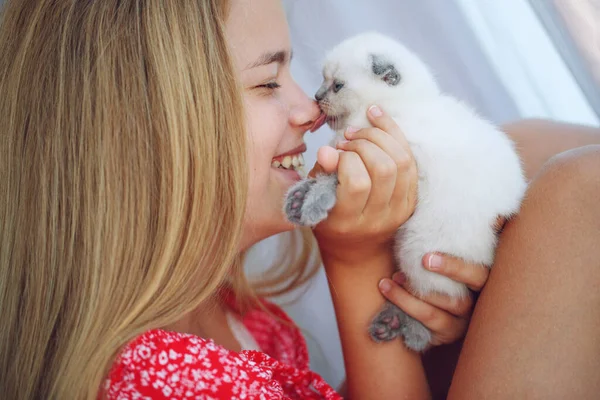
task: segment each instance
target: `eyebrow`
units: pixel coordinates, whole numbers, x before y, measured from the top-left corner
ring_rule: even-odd
[[[269,52],[265,53],[260,56],[256,61],[248,65],[245,69],[250,69],[266,65],[273,63],[283,64],[287,62],[287,61],[291,61],[293,55],[291,51],[279,50],[281,51]]]

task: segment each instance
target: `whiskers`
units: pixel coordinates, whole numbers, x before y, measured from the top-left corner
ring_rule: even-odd
[[[345,128],[344,123],[345,118],[343,114],[339,114],[328,98],[327,96],[318,103],[321,110],[327,116],[326,121],[327,125],[334,131],[338,131]]]
[[[327,121],[328,124],[333,131],[337,131],[336,132],[345,128],[345,126],[343,126],[343,123],[339,117],[330,117]]]
[[[329,115],[331,112],[331,104],[328,98],[329,97],[326,97],[324,98],[318,102],[318,104],[320,108],[325,114]]]

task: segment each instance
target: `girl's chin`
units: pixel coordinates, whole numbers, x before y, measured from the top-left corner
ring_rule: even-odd
[[[260,233],[259,235],[255,228],[249,231],[253,231],[253,236],[248,236],[244,235],[240,244],[240,251],[245,251],[256,244],[270,238],[283,233],[292,231],[298,227],[288,221],[282,216],[281,224],[277,223],[277,225],[272,226],[266,231]]]

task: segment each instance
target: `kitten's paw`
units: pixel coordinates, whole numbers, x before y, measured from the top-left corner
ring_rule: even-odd
[[[369,333],[372,339],[376,342],[381,342],[393,340],[402,334],[404,321],[406,317],[405,313],[400,309],[391,303],[387,303],[383,311],[382,311],[375,317],[370,326]]]
[[[369,329],[369,334],[375,342],[382,342],[389,341],[401,336],[403,339],[406,347],[414,351],[421,352],[427,349],[431,341],[431,331],[418,321],[407,315],[399,308],[388,302],[383,310],[373,320]]]
[[[407,315],[405,317],[402,335],[403,336],[406,347],[417,352],[422,352],[428,348],[432,338],[431,335],[431,331],[427,328],[419,321]]]
[[[306,179],[297,183],[291,187],[286,196],[284,208],[285,213],[289,221],[298,225],[302,225],[302,209],[307,193],[316,182],[316,179]]]
[[[336,200],[337,179],[337,175],[323,175],[316,178],[302,180],[291,187],[286,196],[284,207],[284,211],[289,221],[297,225],[310,226],[314,226],[326,218],[329,212],[335,204]]]

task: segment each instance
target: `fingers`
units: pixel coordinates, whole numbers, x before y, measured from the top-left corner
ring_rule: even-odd
[[[426,295],[422,295],[420,296],[413,292],[406,281],[406,277],[401,272],[397,272],[392,276],[392,280],[402,287],[414,296],[433,306],[441,309],[457,317],[464,318],[470,318],[474,303],[472,296],[470,295],[463,297],[451,297],[438,293],[433,293]]]
[[[409,144],[404,135],[395,121],[388,115],[383,112],[380,107],[374,105],[369,108],[367,113],[369,120],[373,126],[380,129],[388,134],[394,138],[404,149],[407,154],[412,154]]]
[[[389,198],[388,207],[395,210],[403,210],[407,211],[394,213],[397,224],[403,223],[413,211],[416,203],[417,189],[416,164],[407,141],[395,121],[388,115],[384,113],[377,107],[371,107],[368,112],[370,121],[375,127],[362,129],[357,131],[349,130],[344,134],[349,141],[339,144],[338,148],[349,151],[354,150],[364,140],[371,142],[384,151],[387,156],[393,161],[394,165],[388,163],[387,157],[376,160],[375,165],[367,163],[367,167],[374,181],[373,188],[379,188],[379,179],[392,179],[392,168],[395,168],[395,184],[392,194]],[[373,201],[369,200],[367,207],[373,205],[378,208],[383,206],[383,193],[388,194],[387,190],[372,197]]]
[[[320,168],[319,172],[328,173],[332,173],[336,171],[339,161],[339,154],[337,150],[332,147],[328,146],[323,146],[318,149],[317,156],[317,161]]]
[[[308,175],[313,176],[320,172],[330,173],[337,171],[339,182],[336,205],[329,214],[328,220],[332,221],[332,227],[341,223],[347,227],[360,228],[364,232],[382,232],[397,228],[413,213],[416,202],[416,165],[407,143],[395,121],[389,116],[370,109],[370,118],[376,127],[347,132],[347,137],[351,140],[337,146],[341,152],[327,146],[318,150],[318,165]],[[342,217],[349,220],[343,222]]]
[[[397,167],[397,184],[392,198],[390,202],[390,206],[395,209],[400,209],[408,211],[407,215],[402,215],[400,223],[403,223],[410,215],[416,206],[417,192],[417,166],[408,142],[394,119],[385,113],[377,106],[371,106],[367,112],[369,120],[375,127],[386,133],[397,142],[402,150],[395,150],[394,157]]]
[[[406,152],[400,143],[390,135],[381,129],[371,127],[373,128],[366,128],[358,130],[350,129],[346,130],[345,135],[346,139],[351,141],[341,142],[338,144],[338,148],[346,147],[355,140],[362,139],[368,140],[376,145],[380,148],[393,160],[395,164],[400,164],[406,161]]]
[[[468,323],[468,319],[455,316],[450,313],[416,297],[404,288],[396,284],[391,279],[383,279],[379,286],[382,293],[389,301],[404,311],[406,314],[419,321],[434,333],[434,336],[442,336],[444,341],[453,340],[462,336],[466,330]]]
[[[437,253],[427,253],[422,260],[423,266],[430,271],[438,273],[447,277],[457,282],[464,283],[470,289],[477,292],[481,291],[485,284],[489,276],[490,269],[483,265],[476,263],[471,263],[458,258],[443,254]],[[506,222],[506,217],[499,216],[495,221],[494,228],[497,232],[501,231]]]
[[[438,253],[428,253],[422,258],[423,265],[427,270],[441,274],[457,282],[464,283],[470,289],[477,292],[481,291],[487,280],[489,275],[489,268],[475,263],[470,263],[458,258]]]
[[[330,211],[330,218],[340,216],[342,217],[348,215],[355,217],[361,215],[366,205],[371,189],[371,179],[367,170],[358,153],[357,152],[343,152],[339,154],[338,173],[339,186],[337,192],[338,200],[335,207]]]
[[[369,140],[360,138],[338,145],[342,150],[354,152],[359,155],[367,170],[371,181],[371,191],[369,195],[368,201],[363,212],[368,214],[370,210],[379,213],[382,207],[388,208],[393,193],[396,186],[396,175],[397,171],[396,164],[384,149],[377,144]],[[340,175],[340,185],[345,178]],[[352,175],[346,179],[353,180]]]

